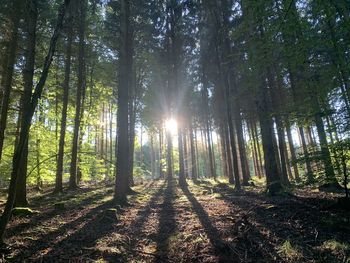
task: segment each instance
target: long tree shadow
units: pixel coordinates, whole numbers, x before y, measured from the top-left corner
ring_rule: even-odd
[[[137,213],[134,220],[127,229],[121,229],[118,227],[117,231],[120,232],[125,231],[129,238],[127,244],[126,250],[128,255],[124,255],[124,258],[118,253],[109,252],[107,251],[103,253],[103,258],[112,262],[115,262],[119,260],[126,261],[137,254],[137,250],[136,252],[135,249],[139,240],[140,235],[145,226],[147,219],[152,212],[152,210],[156,205],[160,198],[164,192],[165,180],[159,187],[159,189],[154,193],[150,199]],[[114,241],[109,244],[110,247],[116,247],[120,246],[120,242],[119,244],[118,241]],[[97,259],[99,255],[96,252],[96,255],[93,255],[92,258]],[[153,187],[153,184],[149,185]]]
[[[156,241],[157,242],[156,249],[156,256],[154,260],[155,263],[167,262],[169,258],[170,242],[170,237],[174,234],[176,230],[175,211],[173,204],[174,198],[174,180],[168,180],[167,184],[167,188],[165,189],[163,202],[161,206],[161,210],[159,214],[159,226]]]
[[[297,246],[303,257],[316,258],[325,260],[325,256],[321,254],[319,248],[325,240],[334,238],[342,242],[348,242],[349,238],[349,232],[345,230],[345,226],[340,223],[336,224],[332,223],[324,226],[324,222],[330,222],[327,218],[334,214],[322,209],[330,205],[333,201],[312,197],[302,197],[294,195],[271,197],[249,191],[241,192],[237,192],[229,186],[223,184],[215,187],[214,191],[220,195],[219,199],[223,200],[237,212],[237,208],[241,218],[245,218],[245,225],[259,225],[259,229],[255,227],[261,234],[261,231],[273,233],[278,239],[281,244],[287,240],[291,240]],[[256,239],[266,247],[264,254],[272,254],[276,255],[277,248],[271,245],[271,237],[267,239],[261,235]],[[338,259],[327,254],[326,257],[331,259],[325,262],[337,262]],[[337,212],[333,219],[346,216],[344,212]],[[244,244],[237,244],[237,246],[244,246]],[[201,185],[204,189],[208,189],[205,186]],[[272,243],[276,243],[275,239]]]
[[[94,208],[79,218],[64,225],[58,229],[40,238],[40,239],[31,243],[31,250],[24,250],[13,258],[16,262],[27,260],[39,260],[39,258],[44,262],[76,260],[80,262],[87,257],[91,259],[94,258],[98,251],[95,248],[96,242],[102,238],[116,231],[118,221],[108,216],[104,216],[103,212],[115,207],[114,201],[108,201]],[[151,199],[149,204],[145,206],[145,210],[140,210],[134,226],[142,224],[147,215],[150,211],[148,207],[156,202],[156,201],[162,193],[163,185],[160,188]],[[112,255],[106,255],[114,262],[124,262],[124,261],[120,254],[115,253]],[[46,254],[41,256],[38,251],[49,250]],[[119,213],[120,217],[123,213],[127,213],[127,210],[123,210]]]
[[[187,186],[182,186],[181,188],[183,192],[191,204],[193,210],[196,214],[200,222],[214,249],[214,251],[220,262],[238,262],[240,261],[231,249],[230,245],[221,239],[221,234],[219,230],[213,225],[207,213],[202,206],[194,196],[189,190]]]
[[[35,215],[27,222],[22,223],[9,228],[7,231],[6,237],[8,238],[19,235],[23,231],[29,228],[32,229],[38,226],[43,224],[43,222],[49,220],[54,217],[58,215],[64,217],[69,214],[75,211],[79,211],[82,208],[98,200],[102,199],[113,192],[110,188],[109,190],[95,194],[89,197],[79,200],[78,204],[67,205],[67,201],[70,199],[63,199],[65,202],[65,210],[61,211],[55,209],[53,204],[51,209],[47,211],[39,213],[38,215]],[[60,203],[63,200],[59,199]]]
[[[33,256],[41,256],[37,254],[38,252],[46,249],[50,251],[50,252],[43,256],[41,260],[44,262],[49,261],[50,256],[57,253],[56,249],[64,243],[66,247],[75,242],[84,242],[84,247],[86,240],[77,238],[78,234],[86,230],[84,229],[90,228],[89,236],[91,237],[95,236],[97,230],[98,234],[105,234],[112,229],[110,224],[96,224],[97,220],[97,216],[104,210],[114,207],[114,204],[111,200],[92,209],[87,213],[77,219],[65,224],[54,231],[48,234],[43,236],[39,239],[31,242],[29,250],[23,250],[18,254],[12,258],[15,262],[22,262],[27,259]],[[70,235],[69,231],[74,231],[78,228],[79,230]],[[85,224],[81,229],[79,226],[85,223]],[[58,239],[63,236],[64,238],[60,240]],[[95,231],[92,230],[95,228]]]

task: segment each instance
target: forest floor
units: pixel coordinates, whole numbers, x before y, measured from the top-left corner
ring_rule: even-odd
[[[181,188],[175,181],[169,185],[162,181],[153,181],[133,188],[137,193],[129,197],[129,206],[122,208],[117,208],[117,218],[112,201],[113,187],[99,186],[89,186],[57,196],[47,193],[32,195],[30,199],[31,207],[39,213],[26,217],[15,217],[11,220],[7,233],[6,241],[12,245],[10,254],[2,255],[1,262],[333,262],[350,262],[350,233],[349,212],[330,209],[338,194],[324,193],[311,188],[296,191],[291,195],[269,197],[262,193],[260,189],[247,188],[243,191],[238,192],[223,183],[206,180],[195,183],[189,182],[189,187]]]

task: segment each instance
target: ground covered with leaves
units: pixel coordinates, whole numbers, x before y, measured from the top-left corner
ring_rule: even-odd
[[[333,262],[350,262],[350,233],[349,212],[337,210],[333,207],[337,194],[323,193],[311,188],[276,197],[269,197],[260,192],[259,188],[248,188],[238,192],[224,183],[206,180],[195,183],[189,182],[188,187],[180,187],[175,181],[169,185],[163,181],[154,181],[134,187],[136,194],[129,196],[129,205],[125,207],[116,206],[112,201],[113,192],[111,187],[101,186],[91,186],[57,196],[46,192],[31,197],[31,206],[34,212],[30,215],[13,217],[8,228],[6,241],[11,244],[11,254],[2,255],[2,262]]]

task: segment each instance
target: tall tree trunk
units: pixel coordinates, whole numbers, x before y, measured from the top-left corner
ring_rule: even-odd
[[[266,176],[264,169],[262,154],[261,154],[262,152],[260,146],[259,138],[258,133],[257,124],[255,120],[252,125],[253,125],[253,136],[255,139],[257,149],[258,159],[259,166],[260,172],[262,175]]]
[[[85,70],[86,72],[85,63],[85,27],[86,7],[87,3],[86,0],[79,1],[79,28],[78,33],[79,37],[78,60],[78,77],[76,97],[76,102],[74,124],[74,128],[72,146],[70,171],[69,186],[72,190],[73,189],[77,188],[78,158],[78,151],[81,123],[82,94],[85,89],[86,81],[86,77]]]
[[[129,186],[128,182],[129,162],[129,143],[128,116],[129,94],[129,90],[132,84],[133,52],[133,32],[131,24],[131,16],[130,11],[131,5],[130,0],[120,0],[120,36],[119,65],[118,106],[117,117],[118,129],[117,133],[118,143],[117,149],[116,174],[114,199],[118,202],[125,203],[127,200],[126,196]]]
[[[173,164],[172,166],[173,160],[173,149],[172,140],[172,136],[170,131],[167,131],[167,136],[166,134],[167,142],[167,154],[166,158],[167,162],[167,180],[170,181],[173,179]]]
[[[159,177],[163,179],[164,179],[163,166],[163,131],[161,127],[159,130]]]
[[[197,162],[195,145],[194,138],[193,130],[193,126],[192,119],[190,120],[189,129],[190,143],[191,161],[191,176],[192,180],[196,181],[198,177],[197,170]]]
[[[128,188],[128,192],[132,192],[131,191],[130,187],[134,186],[133,170],[134,164],[134,158],[135,138],[135,132],[136,112],[136,105],[134,101],[134,98],[130,98],[129,113],[129,117],[130,121],[129,126],[129,141],[128,139],[129,145],[129,153],[128,151],[129,156],[129,160],[128,169],[129,169],[128,176],[129,187]]]
[[[332,153],[334,157],[335,162],[335,166],[338,175],[341,175],[342,171],[341,165],[339,161],[341,158],[340,159],[336,150],[335,149]],[[330,118],[328,115],[326,118],[326,121],[328,129],[329,136],[331,143],[331,145],[334,145],[335,141],[333,134],[332,127],[331,123]]]
[[[239,108],[236,106],[234,111],[235,125],[236,126],[237,138],[239,152],[241,168],[242,172],[242,180],[243,178],[242,184],[246,186],[249,185],[250,176],[249,171],[249,169],[247,169],[247,158],[245,148],[245,144],[243,132],[241,114],[240,116]],[[235,105],[236,105],[238,100],[236,99]]]
[[[37,175],[36,184],[37,190],[41,190],[43,184],[41,176],[41,163],[40,159],[41,145],[41,141],[38,137],[36,140],[36,159]]]
[[[268,104],[267,91],[265,85],[265,80],[263,79],[260,84],[258,92],[258,114],[260,122],[262,140],[264,156],[265,165],[265,169],[267,184],[267,191],[272,195],[277,194],[282,188],[280,174],[279,176],[275,151],[274,146],[273,138],[274,134],[273,131],[272,122],[270,118],[270,114],[268,108]]]
[[[234,174],[235,172],[233,168],[232,156],[231,154],[230,139],[229,135],[228,126],[227,124],[224,124],[224,131],[225,145],[227,160],[228,175],[229,183],[231,184],[235,184],[235,178]]]
[[[322,114],[318,101],[316,101],[317,105],[315,104],[318,111],[317,113],[316,111],[315,122],[320,142],[321,152],[321,153],[325,169],[325,173],[326,177],[325,178],[327,183],[338,184],[337,180],[335,176],[334,170],[328,145],[327,138],[322,118]]]
[[[250,137],[250,139],[252,150],[252,155],[254,167],[255,177],[256,175],[259,179],[260,178],[262,177],[261,172],[259,166],[258,156],[257,151],[256,143],[256,139],[255,139],[253,130],[250,124],[250,122],[247,122],[248,128],[248,133]]]
[[[228,172],[228,164],[226,152],[225,136],[224,131],[224,124],[221,123],[220,126],[220,141],[222,161],[222,171],[225,178],[227,178],[229,177]]]
[[[181,124],[180,125],[178,124],[179,125],[178,130],[178,138],[179,156],[179,183],[181,186],[185,186],[187,184],[186,181],[185,173],[184,168],[185,170],[184,163],[184,155],[183,136],[183,128]]]
[[[100,113],[100,120],[99,120],[101,124],[100,125],[101,129],[100,136],[100,158],[103,160],[105,157],[105,140],[104,136],[105,132],[104,133],[105,128],[104,115],[105,111],[104,104],[102,104],[102,109]]]
[[[35,62],[36,36],[36,28],[38,12],[37,11],[37,2],[34,0],[32,1],[28,1],[26,5],[26,10],[28,10],[26,14],[27,29],[26,30],[28,35],[27,40],[27,48],[25,56],[26,61],[25,66],[23,73],[24,85],[24,89],[23,94],[21,100],[21,109],[24,113],[20,114],[21,117],[21,130],[25,124],[24,116],[28,110],[29,112],[31,99],[33,85],[33,81]],[[15,206],[27,206],[28,204],[26,192],[27,192],[26,186],[28,154],[28,138],[25,144],[24,149],[20,163],[19,178],[17,182],[17,190],[15,200]],[[39,119],[40,122],[40,116]]]
[[[187,130],[184,129],[183,134],[183,139],[184,155],[184,175],[187,180],[189,177],[189,175],[188,170],[189,172],[188,166],[189,168],[188,162],[189,158],[188,157],[188,151]]]
[[[295,152],[293,140],[291,130],[290,124],[288,119],[286,117],[286,128],[288,141],[292,164],[293,167],[295,180],[298,182],[300,182],[300,177],[298,169],[296,154]]]
[[[197,178],[201,177],[200,176],[200,168],[199,157],[198,144],[197,130],[195,127],[194,132],[194,136],[195,148],[195,152],[197,170],[196,175],[197,173]]]
[[[231,154],[233,161],[233,175],[234,179],[235,189],[240,190],[241,188],[241,186],[239,174],[239,170],[238,166],[239,166],[237,153],[236,146],[235,136],[234,131],[231,114],[231,110],[228,101],[226,101],[228,125],[228,133],[231,149]],[[227,93],[227,98],[229,98],[229,96]]]
[[[61,119],[59,146],[57,162],[56,175],[55,186],[54,193],[63,192],[63,170],[64,152],[65,140],[67,120],[67,114],[69,94],[69,84],[70,80],[71,62],[72,43],[73,35],[73,29],[71,25],[68,28],[68,34],[67,32],[68,37],[66,47],[65,69],[65,73],[63,85],[63,91]]]
[[[113,112],[112,105],[110,102],[109,107],[109,151],[110,167],[109,165],[110,172],[111,174],[111,168],[113,161]]]
[[[274,119],[276,119],[276,123],[278,140],[278,144],[280,157],[281,165],[281,176],[282,182],[286,185],[290,185],[290,183],[288,177],[287,165],[288,165],[287,161],[288,159],[286,155],[286,150],[285,152],[286,146],[284,129],[280,116],[279,116]]]
[[[305,137],[304,130],[302,126],[299,126],[298,129],[300,136],[302,147],[304,155],[306,167],[306,174],[308,182],[308,183],[312,183],[314,182],[313,171],[311,165],[309,153],[306,142]]]
[[[155,175],[155,154],[154,143],[154,139],[153,134],[150,134],[150,143],[151,149],[150,153],[151,161],[151,178],[154,179]]]

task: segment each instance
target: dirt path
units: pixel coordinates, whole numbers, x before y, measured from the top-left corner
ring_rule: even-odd
[[[13,251],[2,261],[17,262],[350,262],[350,227],[348,222],[349,214],[342,212],[326,209],[333,201],[332,196],[310,191],[299,192],[293,196],[270,198],[251,190],[237,193],[225,184],[215,184],[209,181],[192,184],[185,188],[180,188],[175,182],[169,185],[162,181],[156,181],[134,188],[139,193],[130,197],[130,206],[118,210],[118,220],[113,215],[112,192],[111,188],[95,187],[57,197],[48,194],[33,199],[32,204],[40,213],[30,217],[13,219],[8,232],[8,241],[13,244]],[[67,209],[60,211],[54,210],[53,203],[63,200]]]

